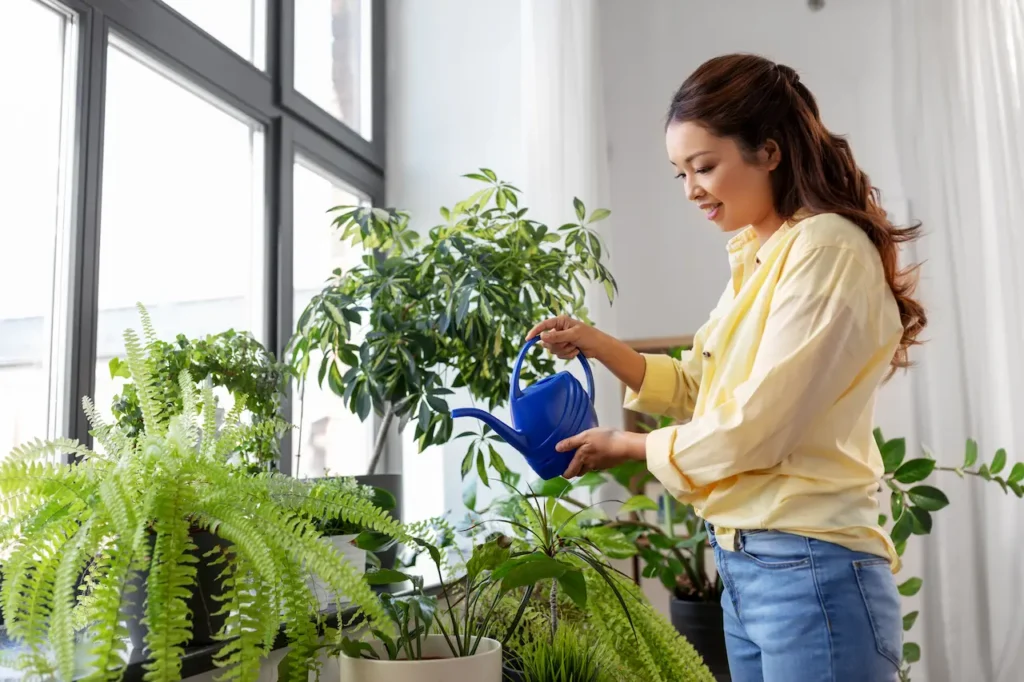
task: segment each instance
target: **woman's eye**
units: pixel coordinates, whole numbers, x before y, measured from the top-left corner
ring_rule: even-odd
[[[699,174],[706,174],[710,172],[715,168],[713,167],[705,167],[695,170]]]

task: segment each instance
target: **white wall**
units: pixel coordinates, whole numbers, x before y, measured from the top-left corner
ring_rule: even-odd
[[[682,81],[704,60],[726,52],[755,52],[794,67],[817,98],[826,124],[835,132],[848,134],[859,162],[886,194],[901,195],[892,124],[890,17],[887,0],[830,0],[823,11],[811,12],[805,0],[738,0],[728,3],[697,3],[660,0],[629,2],[601,0],[603,59],[611,165],[612,206],[617,217],[613,273],[619,279],[621,296],[616,303],[618,329],[627,339],[693,333],[704,320],[725,285],[728,269],[724,248],[726,238],[686,201],[680,182],[674,179],[663,145],[663,122],[670,98]]]

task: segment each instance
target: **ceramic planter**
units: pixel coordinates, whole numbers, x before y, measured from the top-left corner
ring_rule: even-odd
[[[689,601],[681,600],[673,596],[670,602],[671,621],[676,630],[683,635],[702,657],[705,663],[719,682],[726,682],[730,680],[725,640],[722,608],[720,602]]]
[[[443,635],[430,635],[423,639],[422,653],[425,660],[375,660],[349,657],[342,654],[339,661],[342,682],[502,682],[502,650],[499,641],[487,638],[481,641],[475,656],[454,658]],[[379,642],[371,641],[372,645],[379,655],[387,656]]]
[[[357,482],[366,485],[377,487],[387,491],[395,497],[396,507],[390,513],[398,522],[403,520],[403,479],[401,474],[369,474],[354,477]],[[397,544],[387,549],[376,553],[381,563],[381,568],[395,568],[397,553]]]
[[[346,535],[332,536],[321,538],[321,541],[333,546],[337,552],[343,556],[345,561],[350,563],[361,573],[365,572],[366,556],[366,551],[357,547],[352,543],[358,535]],[[311,575],[307,580],[308,587],[318,598],[320,610],[324,610],[334,605],[334,595],[330,594],[322,580],[317,575]],[[343,606],[347,600],[337,606]]]

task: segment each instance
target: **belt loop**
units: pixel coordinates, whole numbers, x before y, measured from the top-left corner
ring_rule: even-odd
[[[741,535],[742,531],[739,529],[735,529],[733,535],[733,545],[734,551],[740,551],[742,548],[742,540]]]

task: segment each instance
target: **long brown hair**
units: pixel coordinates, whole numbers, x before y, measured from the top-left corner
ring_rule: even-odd
[[[892,225],[880,203],[880,194],[856,163],[848,141],[828,131],[821,120],[816,100],[793,69],[755,55],[734,54],[717,57],[705,62],[683,83],[672,99],[666,124],[689,121],[698,122],[717,136],[734,138],[750,157],[771,138],[782,150],[780,165],[770,174],[775,209],[783,219],[790,219],[802,208],[815,214],[836,212],[860,226],[879,250],[886,280],[896,300],[903,325],[903,335],[891,363],[891,371],[909,366],[908,348],[921,343],[916,339],[928,322],[922,304],[913,298],[917,265],[899,269],[899,244],[917,239],[921,223],[902,228]]]

